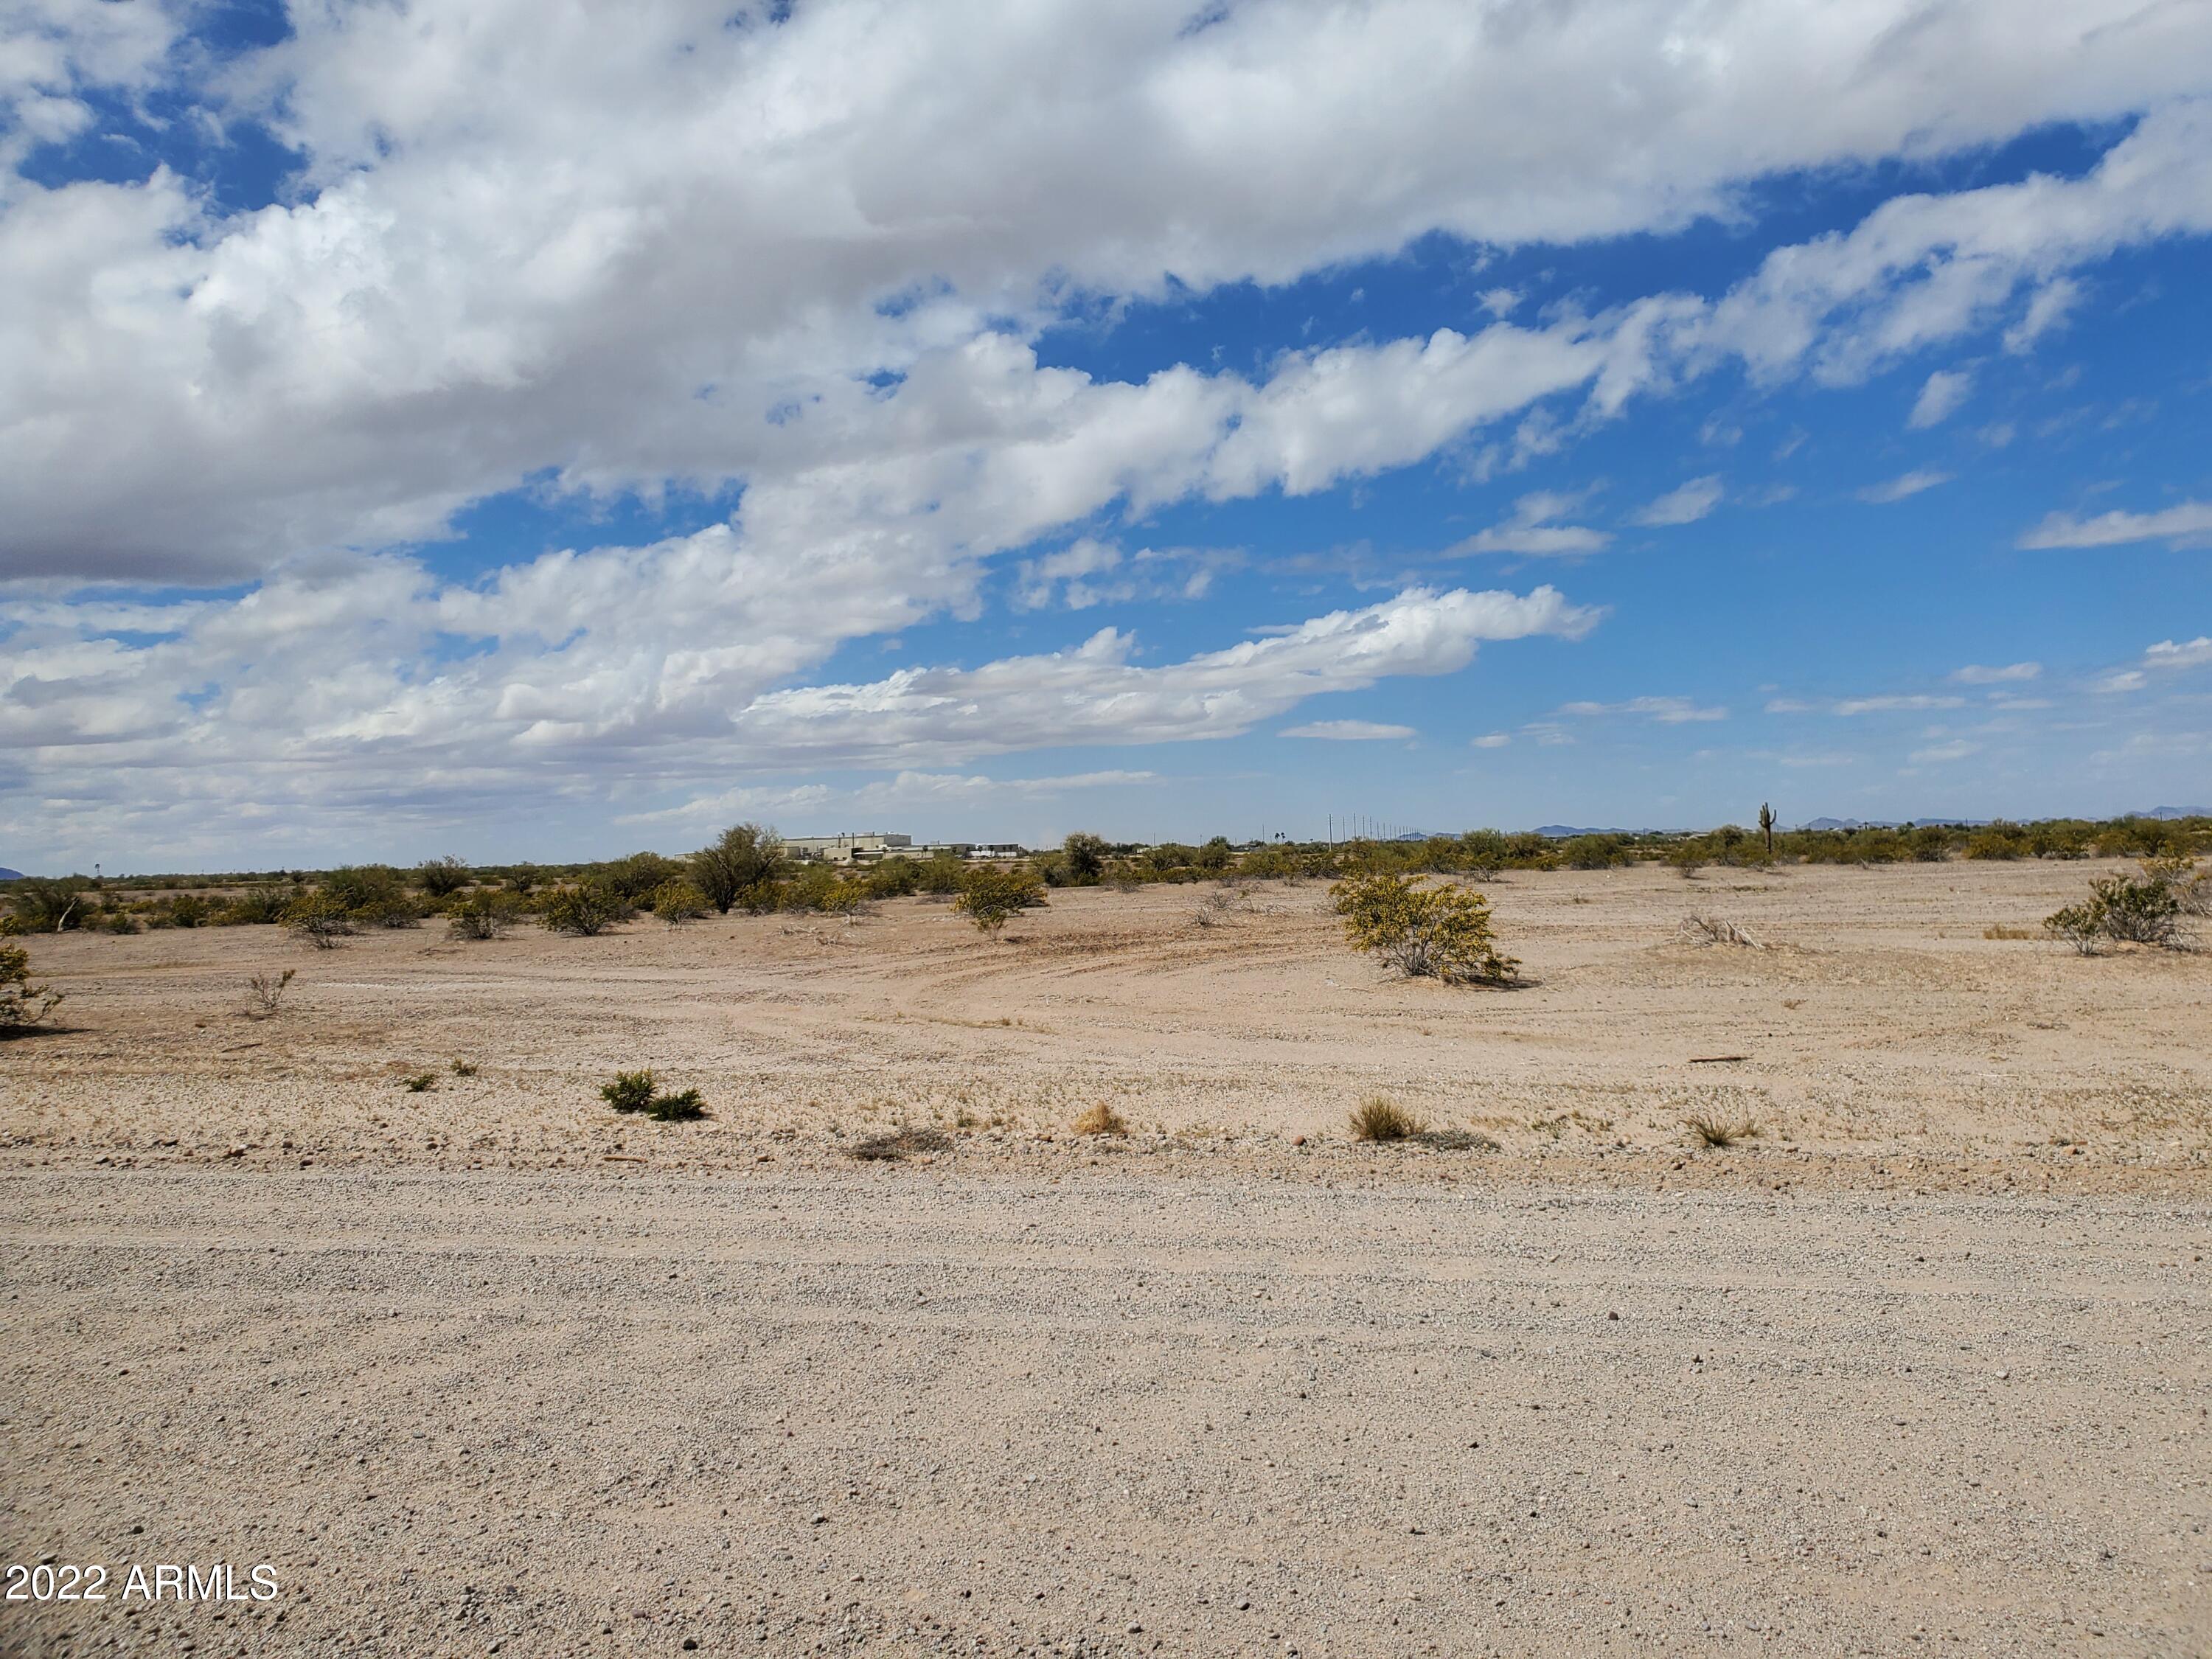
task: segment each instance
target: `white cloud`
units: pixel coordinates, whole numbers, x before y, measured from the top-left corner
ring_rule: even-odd
[[[1698,705],[1688,698],[1646,696],[1616,702],[1573,702],[1561,706],[1557,714],[1582,717],[1621,715],[1644,717],[1664,725],[1711,721],[1727,718],[1725,708]]]
[[[2035,290],[2021,319],[2005,331],[2002,340],[2007,352],[2024,356],[2046,333],[2063,326],[2072,311],[2082,299],[2082,284],[2069,276],[2051,277]]]
[[[2148,540],[2166,540],[2177,547],[2196,544],[2212,536],[2212,503],[2191,501],[2146,514],[2115,510],[2086,520],[2055,512],[2019,538],[2017,545],[2023,549],[2083,548],[2118,545]]]
[[[1957,708],[1965,706],[1965,699],[1958,696],[1918,694],[1874,696],[1840,700],[1832,704],[1830,712],[1843,718],[1873,713],[1911,712]]]
[[[1907,423],[1911,429],[1922,429],[1939,424],[1955,412],[1971,393],[1973,380],[1971,370],[1944,371],[1941,370],[1929,374],[1910,414]]]
[[[1495,749],[1510,745],[1512,740],[1510,734],[1503,732],[1492,732],[1474,738],[1471,741],[1471,746],[1480,749]]]
[[[1418,734],[1412,726],[1356,720],[1340,720],[1313,722],[1284,729],[1279,735],[1285,738],[1339,741],[1378,741],[1410,739]]]
[[[2024,682],[2037,679],[2042,672],[2040,664],[2033,660],[2002,665],[1968,665],[1954,671],[1950,677],[1953,681],[1963,684],[1984,685]]]
[[[2212,636],[2201,636],[2188,641],[2163,641],[2147,647],[2144,660],[2148,666],[2164,669],[2183,669],[2212,665]]]
[[[1690,480],[1653,501],[1634,516],[1634,523],[1655,526],[1678,526],[1695,522],[1708,515],[1723,498],[1724,490],[1717,474]]]
[[[1536,492],[1519,497],[1510,518],[1456,544],[1448,550],[1448,555],[1505,554],[1540,556],[1573,556],[1601,551],[1613,538],[1611,533],[1589,527],[1554,522],[1578,505],[1578,498],[1547,492]]]
[[[1866,487],[1857,492],[1860,500],[1872,504],[1891,504],[1950,482],[1951,475],[1942,471],[1916,470],[1881,483]]]
[[[1943,763],[1958,761],[1978,752],[1979,745],[1963,739],[1954,739],[1912,750],[1909,757],[1910,763],[1917,766]]]

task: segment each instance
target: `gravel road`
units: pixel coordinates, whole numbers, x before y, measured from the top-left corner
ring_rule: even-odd
[[[37,1170],[3,1171],[5,1559],[107,1565],[113,1590],[133,1563],[270,1565],[282,1589],[268,1603],[0,1605],[8,1653],[392,1654],[968,1653],[1250,1655],[1710,1652],[2181,1655],[2212,1650],[2207,1205],[2107,1196],[1623,1192],[1210,1174],[1196,1158],[1044,1174],[910,1165],[736,1174]]]

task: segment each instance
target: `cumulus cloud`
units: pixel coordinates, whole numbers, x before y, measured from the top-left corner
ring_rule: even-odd
[[[1911,429],[1923,429],[1941,423],[1958,410],[1971,393],[1973,380],[1971,370],[1938,371],[1930,374],[1923,386],[1906,422]]]
[[[1417,735],[1415,728],[1406,726],[1355,720],[1340,720],[1311,722],[1284,729],[1280,735],[1285,738],[1339,741],[1379,741],[1410,739]]]
[[[1936,471],[1915,470],[1880,483],[1865,487],[1857,493],[1860,500],[1873,504],[1891,504],[1950,482],[1951,474]]]
[[[1458,543],[1448,550],[1448,555],[1505,554],[1540,556],[1577,556],[1602,550],[1613,538],[1611,533],[1587,526],[1555,522],[1577,507],[1579,498],[1551,492],[1535,492],[1519,497],[1510,515],[1504,520]]]
[[[1635,515],[1635,523],[1654,526],[1678,526],[1695,522],[1708,515],[1723,498],[1724,490],[1717,474],[1690,480],[1654,500]]]
[[[1976,685],[2000,684],[2031,681],[2039,678],[2042,671],[2040,663],[2033,661],[2024,661],[2003,665],[1968,665],[1954,671],[1950,677],[1955,683]]]
[[[2160,511],[2142,514],[2115,510],[2085,520],[2055,512],[2019,538],[2017,545],[2026,550],[2113,546],[2150,540],[2166,540],[2177,548],[2197,544],[2212,537],[2212,504],[2191,500]]]

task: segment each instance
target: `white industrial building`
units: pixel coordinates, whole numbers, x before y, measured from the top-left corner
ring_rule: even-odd
[[[915,843],[909,836],[884,832],[865,832],[823,836],[786,837],[782,844],[787,854],[799,861],[851,866],[872,864],[894,856],[923,859],[946,854],[969,860],[1018,859],[1027,855],[1027,849],[1017,843]]]

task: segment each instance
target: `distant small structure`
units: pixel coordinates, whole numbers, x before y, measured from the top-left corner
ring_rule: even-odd
[[[887,832],[850,832],[836,836],[787,837],[781,842],[787,855],[800,862],[850,866],[871,865],[893,856],[923,858],[948,855],[972,861],[1015,860],[1027,856],[1029,849],[1018,843],[916,843],[908,835]]]

